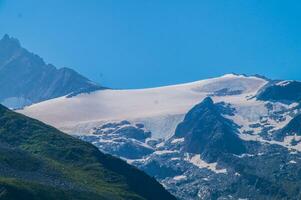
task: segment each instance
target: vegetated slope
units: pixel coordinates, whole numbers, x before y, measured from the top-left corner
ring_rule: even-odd
[[[58,69],[53,65],[45,63],[42,58],[28,51],[22,47],[17,39],[5,35],[0,41],[0,102],[8,107],[14,108],[18,108],[45,100],[74,93],[87,92],[104,88],[102,87],[84,77],[73,70],[68,68],[64,68]]]
[[[153,199],[175,199],[158,183],[154,179],[123,161],[108,155],[103,154],[94,146],[65,134],[50,126],[44,124],[38,121],[13,112],[3,106],[0,105],[0,199],[21,199],[25,200],[40,199],[79,199]]]

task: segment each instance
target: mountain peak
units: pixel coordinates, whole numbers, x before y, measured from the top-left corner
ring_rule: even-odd
[[[71,94],[75,95],[85,92],[90,92],[104,88],[93,82],[71,69],[65,68],[58,69],[54,66],[50,64],[46,64],[42,58],[35,54],[30,52],[21,46],[19,40],[9,36],[6,33],[0,41],[0,82],[6,84],[0,84],[0,103],[2,103],[6,106],[12,108],[21,108],[27,105],[54,98]]]
[[[216,113],[216,107],[211,97],[207,97],[203,99],[204,100],[200,103],[194,106],[186,115],[184,120],[189,120],[187,121],[193,120],[197,120],[201,114],[209,112],[210,113]]]
[[[261,79],[268,81],[269,81],[271,80],[263,75],[257,74],[247,74],[241,73],[243,74],[235,73],[228,73],[223,75],[220,77],[227,78],[239,78],[237,77],[244,78],[251,78],[253,77]]]
[[[10,36],[7,34],[5,34],[2,39],[2,40],[6,40],[10,39]]]
[[[189,153],[201,154],[203,159],[209,162],[215,162],[221,154],[229,153],[232,154],[240,154],[245,152],[245,147],[243,143],[237,135],[237,128],[233,122],[223,117],[221,113],[218,110],[218,106],[214,104],[211,98],[207,96],[202,102],[191,109],[186,115],[184,119],[177,127],[175,133],[175,138],[184,138],[184,150]]]
[[[211,97],[207,97],[200,103],[202,104],[209,105],[213,105],[214,103]]]
[[[1,45],[5,45],[6,49],[8,44],[10,46],[21,47],[21,45],[18,39],[11,37],[7,34],[5,34],[0,41],[0,45],[3,46]]]

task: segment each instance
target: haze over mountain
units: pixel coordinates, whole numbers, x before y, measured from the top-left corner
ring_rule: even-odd
[[[18,40],[7,35],[5,35],[0,41],[0,103],[1,103],[11,108],[18,108],[45,100],[66,95],[73,93],[87,92],[104,88],[91,81],[69,68],[62,68],[58,69],[54,66],[50,64],[46,64],[41,57],[30,52],[23,48]]]

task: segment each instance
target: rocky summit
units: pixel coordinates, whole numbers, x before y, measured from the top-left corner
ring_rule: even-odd
[[[104,88],[89,80],[75,71],[69,68],[62,68],[58,69],[54,66],[50,64],[46,64],[42,58],[34,54],[23,48],[18,40],[7,35],[5,35],[0,41],[0,103],[1,103],[11,108],[19,108],[53,98],[63,96],[98,90]]]

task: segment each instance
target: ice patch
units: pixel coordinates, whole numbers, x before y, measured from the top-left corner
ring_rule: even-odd
[[[182,180],[188,178],[184,175],[181,175],[173,177],[173,179],[177,181]]]
[[[178,153],[178,151],[177,151],[164,150],[160,151],[155,151],[154,154],[160,155],[167,154]]]
[[[168,139],[173,133],[178,123],[182,121],[185,114],[195,105],[201,102],[204,98],[218,90],[228,88],[241,91],[240,95],[213,97],[214,101],[223,101],[231,103],[238,103],[243,96],[246,101],[245,97],[255,95],[259,89],[263,87],[268,81],[254,76],[249,77],[241,75],[228,74],[220,77],[183,84],[153,88],[128,90],[105,90],[97,91],[87,94],[81,94],[72,98],[60,97],[29,106],[19,112],[42,121],[68,133],[79,133],[84,134],[89,132],[88,128],[103,122],[127,120],[133,122],[142,122],[148,130],[152,131],[152,137]],[[245,112],[249,112],[250,109]]]
[[[292,143],[294,140],[297,141],[301,140],[301,136],[295,136],[297,135],[291,136],[287,136],[285,137],[283,142],[272,140],[266,140],[261,137],[258,135],[243,134],[239,134],[239,137],[244,140],[247,141],[255,141],[268,144],[274,144],[282,146],[288,149],[289,150],[295,150],[301,152],[301,142],[300,142],[296,145],[292,145]]]
[[[171,142],[172,144],[184,142],[184,138],[176,138],[178,139],[173,139]]]
[[[284,87],[288,85],[293,81],[289,81],[285,80],[287,81],[282,81],[277,83],[277,84],[275,85],[280,86]]]
[[[202,169],[202,168],[206,168],[216,173],[225,173],[223,174],[227,173],[227,169],[218,169],[217,167],[217,163],[208,163],[202,160],[199,154],[194,155],[192,156],[188,154],[185,155],[187,156],[183,159],[185,160]]]

